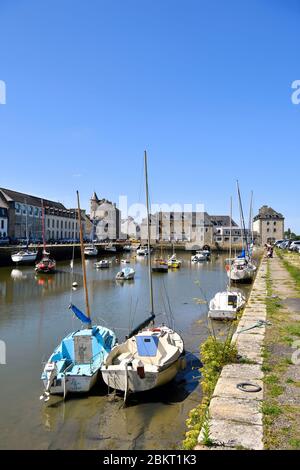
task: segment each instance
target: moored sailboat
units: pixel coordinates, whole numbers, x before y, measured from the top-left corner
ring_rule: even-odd
[[[26,204],[26,247],[25,247],[16,253],[13,253],[11,256],[12,261],[17,264],[30,264],[35,262],[38,254],[37,250],[30,250],[29,248],[29,244],[28,223],[28,208]]]
[[[42,226],[43,246],[42,259],[37,263],[35,267],[35,271],[38,273],[45,274],[50,274],[55,272],[56,268],[56,261],[48,256],[51,254],[46,251],[45,230],[45,212],[43,204],[43,200],[42,202]]]
[[[211,300],[209,304],[209,308],[208,317],[214,320],[234,320],[237,318],[237,314],[244,306],[246,302],[244,295],[240,292],[231,289],[231,279],[229,276],[229,283],[228,287],[226,291],[217,292]],[[230,206],[230,233],[229,256],[229,260],[231,260],[232,248],[232,199],[231,197]]]
[[[81,312],[76,306],[71,303],[69,307],[79,320],[86,326],[66,336],[54,351],[44,368],[41,378],[44,384],[45,389],[41,399],[48,401],[50,394],[63,394],[65,398],[68,392],[75,393],[85,393],[90,391],[98,379],[99,371],[105,359],[116,343],[116,337],[113,331],[105,327],[98,325],[92,326],[87,285],[82,228],[79,198],[79,194],[77,192],[81,250],[81,256],[85,296],[86,309],[86,313]]]
[[[173,379],[183,364],[184,350],[184,344],[182,339],[179,334],[170,328],[164,325],[154,326],[155,315],[154,310],[152,277],[151,254],[148,258],[148,266],[150,297],[150,316],[129,334],[127,340],[123,343],[114,347],[105,360],[102,369],[102,376],[106,384],[110,387],[124,392],[124,400],[130,392],[140,392],[152,389],[167,383]],[[148,191],[147,156],[145,151],[145,169],[148,239],[148,254],[150,252],[149,196]]]

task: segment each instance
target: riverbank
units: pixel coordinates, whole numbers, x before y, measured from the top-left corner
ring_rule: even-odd
[[[207,421],[202,427],[198,440],[196,450],[217,449],[247,449],[252,450],[275,449],[300,449],[300,373],[299,369],[300,355],[300,329],[299,325],[300,315],[300,256],[278,252],[272,260],[263,259],[260,266],[246,307],[231,341],[237,350],[237,359],[223,368],[211,398],[208,410]],[[257,387],[257,392],[242,391],[239,385],[244,382],[250,383]]]
[[[74,249],[74,258],[80,258],[81,255],[79,242],[74,244],[47,244],[46,248],[57,261],[67,261],[72,259]],[[197,245],[192,245],[189,247],[184,243],[177,243],[166,242],[162,243],[157,243],[151,245],[154,250],[158,250],[182,252],[194,252],[201,247]],[[14,266],[14,264],[11,259],[11,255],[21,250],[21,246],[2,246],[0,249],[0,267]],[[124,245],[126,245],[126,241],[122,242],[114,242],[113,245],[116,249],[116,252],[112,252],[105,250],[107,243],[95,243],[95,245],[98,249],[98,256],[119,253],[126,253],[123,249]],[[215,254],[228,253],[228,247],[212,246],[211,251]],[[38,250],[38,261],[42,256],[42,245],[30,245],[30,249],[34,250]],[[135,255],[135,251],[133,251],[131,255]],[[239,250],[242,247],[238,247],[235,249]]]

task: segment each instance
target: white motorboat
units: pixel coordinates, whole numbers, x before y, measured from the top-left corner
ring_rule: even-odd
[[[128,259],[122,259],[121,262],[121,264],[130,264],[130,260]]]
[[[34,263],[36,260],[38,253],[37,251],[33,251],[26,249],[25,249],[11,255],[11,257],[12,261],[18,264],[27,264]]]
[[[136,250],[136,254],[139,256],[148,256],[148,247],[141,247]]]
[[[246,300],[243,294],[236,291],[229,290],[222,292],[218,292],[209,303],[209,310],[208,317],[215,320],[235,320],[237,316],[237,312],[243,308],[246,302]]]
[[[124,245],[123,250],[123,251],[127,252],[131,252],[132,248],[131,245]]]
[[[87,257],[96,257],[98,254],[98,250],[96,246],[94,245],[89,245],[84,248],[84,255]]]
[[[108,243],[105,247],[105,251],[110,252],[116,253],[115,252],[117,251],[116,246],[115,247],[112,243]]]
[[[210,256],[210,252],[206,250],[198,250],[195,255],[194,254],[191,258],[191,261],[197,263],[195,262],[199,262],[208,261]]]
[[[94,262],[94,266],[98,269],[102,269],[109,268],[110,266],[110,264],[108,260],[107,259],[103,259],[99,261],[95,263]]]
[[[128,267],[121,270],[121,271],[117,273],[116,278],[116,280],[133,280],[135,275],[135,270],[132,268]]]

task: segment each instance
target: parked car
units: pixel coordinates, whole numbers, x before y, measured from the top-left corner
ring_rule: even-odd
[[[291,251],[298,251],[298,247],[300,247],[300,240],[293,240],[289,247],[290,252]]]
[[[286,240],[281,239],[283,240],[278,240],[274,243],[274,247],[278,247]]]

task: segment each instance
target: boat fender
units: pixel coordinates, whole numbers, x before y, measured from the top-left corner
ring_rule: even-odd
[[[143,379],[145,378],[145,373],[144,364],[140,361],[139,360],[137,367],[137,373],[140,378]]]

